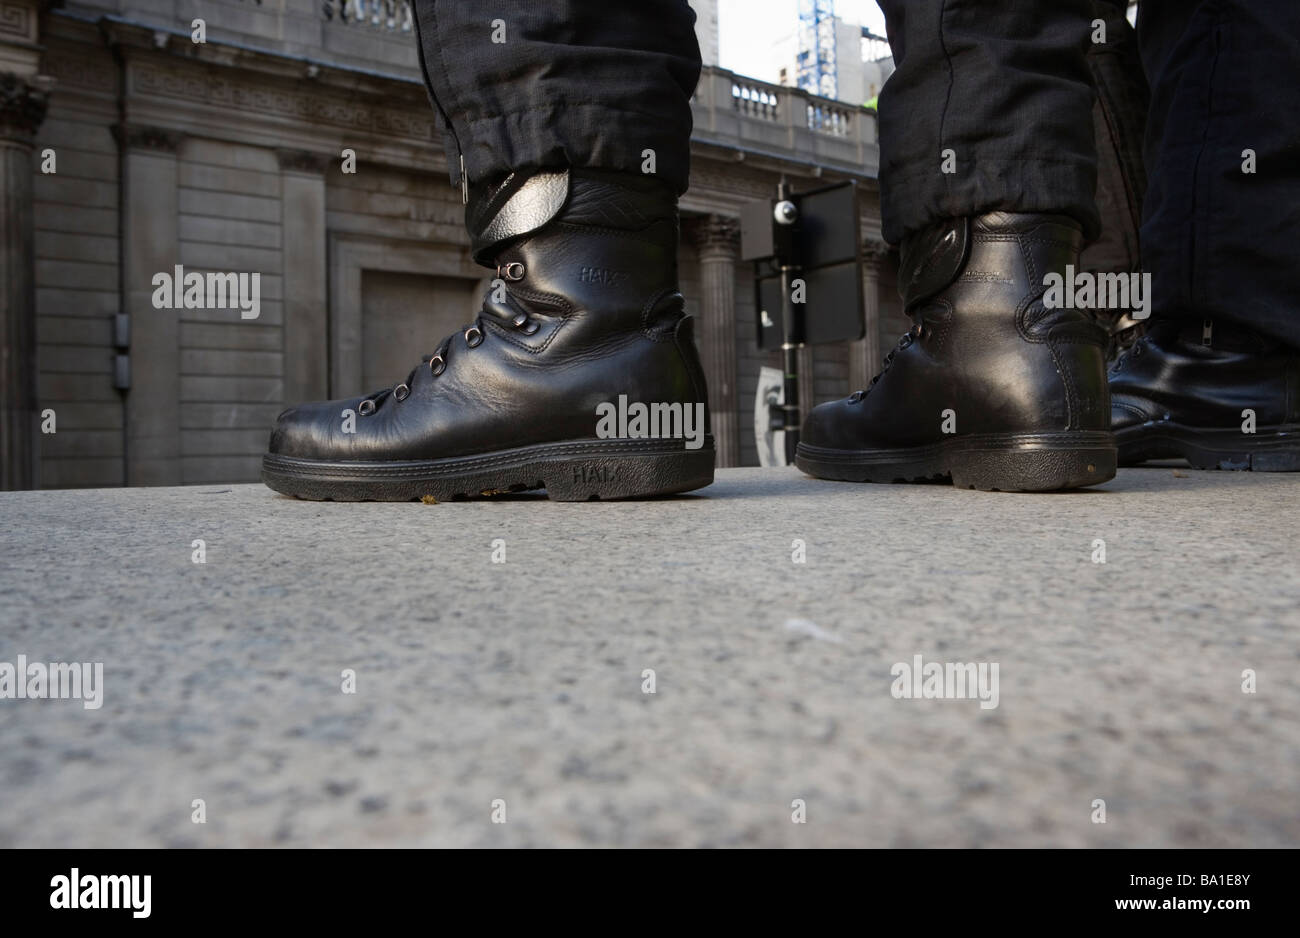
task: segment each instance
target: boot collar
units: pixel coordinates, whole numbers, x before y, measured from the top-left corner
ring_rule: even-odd
[[[485,266],[493,266],[492,260],[505,243],[536,231],[560,214],[568,200],[570,187],[570,172],[565,170],[560,172],[512,173],[496,185],[472,188],[466,208],[466,220],[470,235],[473,260]]]

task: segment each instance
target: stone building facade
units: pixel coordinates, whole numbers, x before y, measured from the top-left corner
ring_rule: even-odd
[[[459,190],[450,185],[440,134],[420,79],[405,0],[0,0],[0,197],[5,215],[0,277],[3,488],[256,481],[270,423],[287,402],[357,393],[391,383],[443,337],[470,319],[489,273],[470,261]],[[780,365],[776,354],[758,351],[751,269],[740,261],[737,216],[744,201],[770,196],[783,173],[798,190],[841,179],[858,179],[862,195],[867,336],[861,341],[804,351],[804,403],[843,396],[872,375],[884,349],[907,326],[898,309],[890,255],[879,241],[875,115],[708,67],[693,100],[692,187],[682,201],[681,278],[707,370],[720,465],[756,464],[752,405],[761,365]],[[156,273],[186,270],[260,273],[260,313],[246,320],[238,309],[158,309],[152,301]],[[196,20],[203,20],[205,42],[194,42]],[[356,172],[344,172],[350,150]]]

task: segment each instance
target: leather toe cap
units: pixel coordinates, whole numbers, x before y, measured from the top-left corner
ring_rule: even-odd
[[[813,409],[806,419],[801,430],[800,441],[810,446],[832,449],[860,449],[863,445],[859,424],[860,404],[849,398],[820,404]]]
[[[344,435],[347,431],[347,411],[352,410],[352,422],[355,429],[356,409],[361,399],[356,400],[317,402],[303,404],[287,409],[279,415],[271,432],[268,449],[271,454],[298,458],[325,459],[344,457],[346,449]]]

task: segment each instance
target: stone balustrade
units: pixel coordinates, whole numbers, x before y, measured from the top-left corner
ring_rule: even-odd
[[[723,68],[705,67],[691,103],[695,122],[694,137],[697,141],[870,176],[876,175],[878,156],[875,114],[866,109],[814,95],[800,89],[777,85],[742,76]]]
[[[391,32],[412,33],[412,13],[410,0],[322,0],[322,14],[327,21],[336,21],[341,24],[382,29]]]

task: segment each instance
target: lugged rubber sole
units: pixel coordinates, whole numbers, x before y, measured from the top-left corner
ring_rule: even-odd
[[[1258,428],[1255,434],[1242,433],[1239,429],[1210,429],[1189,427],[1165,421],[1160,421],[1124,428],[1116,432],[1120,464],[1127,466],[1138,465],[1148,460],[1184,458],[1193,468],[1271,472],[1300,471],[1300,424]]]
[[[1052,491],[1096,485],[1114,478],[1118,455],[1113,436],[1109,431],[1079,431],[1073,432],[1026,434],[993,434],[961,436],[923,447],[867,450],[838,450],[799,444],[795,464],[804,472],[817,478],[861,482],[899,482],[950,481],[955,487],[988,491]]]
[[[444,501],[545,488],[548,498],[559,501],[633,499],[691,491],[713,483],[715,459],[712,436],[706,436],[702,448],[688,451],[681,440],[591,440],[536,445],[475,455],[431,460],[358,462],[313,460],[269,454],[263,457],[262,481],[275,492],[310,500],[357,501],[409,501],[429,496]]]

